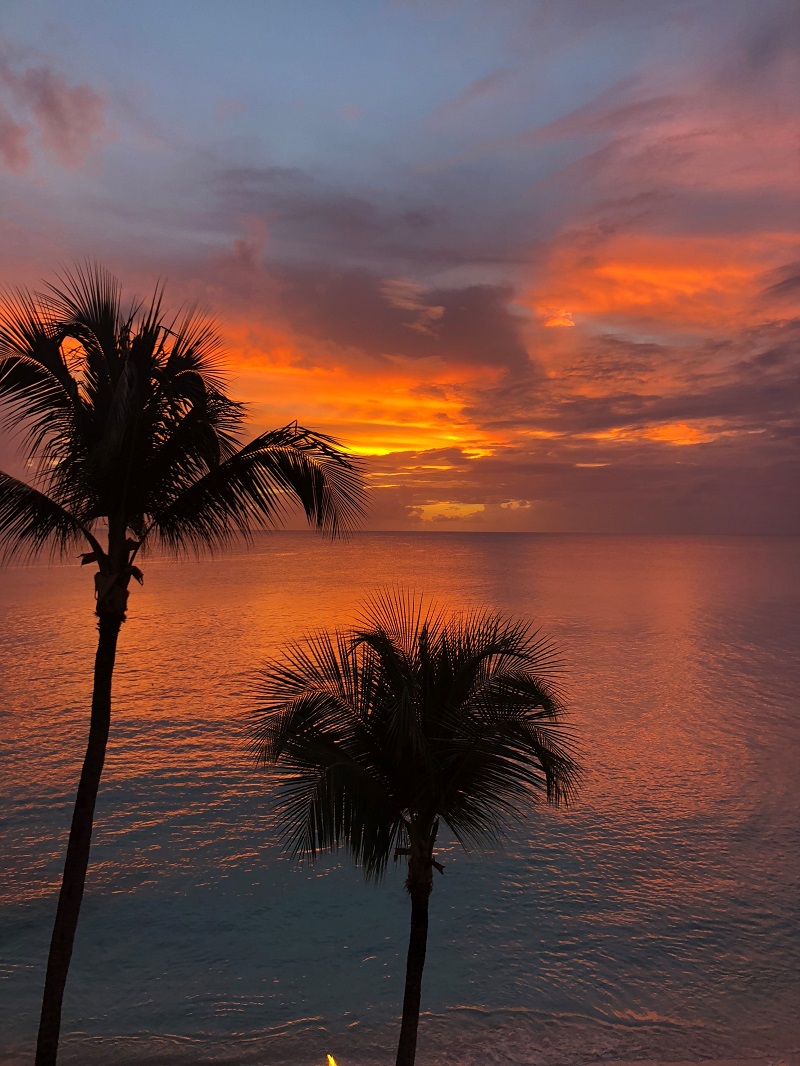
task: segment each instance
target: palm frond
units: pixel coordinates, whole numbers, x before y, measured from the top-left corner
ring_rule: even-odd
[[[83,542],[89,544],[93,551],[102,551],[101,546],[88,528],[60,504],[37,489],[5,473],[0,470],[0,550],[4,559],[21,558],[33,558],[49,545],[53,554],[65,556]]]
[[[123,364],[120,340],[130,322],[134,308],[126,315],[122,307],[122,291],[120,281],[112,274],[92,261],[76,264],[72,270],[62,269],[56,284],[48,284],[46,293],[40,298],[47,303],[54,317],[63,322],[66,332],[83,346],[86,354],[86,375],[89,394],[95,397],[116,380]]]
[[[447,613],[435,601],[427,600],[425,596],[398,586],[393,586],[373,592],[365,601],[359,613],[356,624],[357,632],[385,632],[397,647],[412,655],[418,647],[419,635],[423,628],[427,631],[427,639],[436,641]]]
[[[368,879],[379,879],[384,873],[395,847],[401,843],[404,830],[402,818],[385,789],[362,765],[332,744],[319,739],[304,746],[305,759],[291,759],[286,762],[287,776],[281,788],[277,812],[284,825],[282,836],[291,853],[312,862],[320,851],[334,851],[345,844]]]
[[[358,461],[343,454],[331,438],[306,430],[293,423],[282,429],[263,434],[181,491],[174,500],[152,515],[151,532],[171,549],[200,551],[207,547],[225,544],[237,533],[247,536],[253,528],[273,528],[288,512],[293,503],[300,502],[308,519],[318,530],[332,537],[351,531],[364,514],[365,499],[360,465]]]
[[[35,456],[44,439],[49,435],[61,432],[72,423],[78,398],[78,386],[71,374],[61,349],[62,333],[46,312],[31,295],[21,289],[0,296],[0,404],[4,409],[3,425],[8,429],[22,429],[26,459]]]
[[[182,375],[195,374],[201,378],[206,388],[211,391],[222,392],[225,387],[222,359],[224,349],[214,320],[196,306],[190,306],[174,319],[168,330],[172,340],[164,372],[173,379],[179,379]]]

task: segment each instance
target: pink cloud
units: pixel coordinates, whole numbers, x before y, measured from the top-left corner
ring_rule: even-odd
[[[26,126],[16,122],[4,108],[0,107],[0,158],[8,169],[19,172],[26,168],[30,159],[30,154],[26,143],[28,130]]]
[[[21,170],[29,163],[29,154],[25,142],[26,126],[36,126],[43,147],[55,156],[63,166],[72,169],[80,167],[105,129],[106,102],[102,96],[86,84],[71,85],[64,77],[46,65],[33,66],[18,71],[6,59],[0,59],[0,87],[4,88],[15,108],[28,122],[24,125],[17,121],[5,110],[0,111],[0,155],[11,169]]]

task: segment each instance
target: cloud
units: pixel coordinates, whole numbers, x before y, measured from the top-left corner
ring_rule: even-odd
[[[433,336],[436,332],[436,323],[445,315],[445,307],[427,304],[425,300],[428,290],[422,285],[410,279],[404,278],[393,278],[380,283],[380,291],[390,304],[399,309],[414,312],[414,320],[407,323],[408,328]]]
[[[784,301],[800,302],[800,261],[796,261],[784,265],[772,271],[769,277],[770,284],[762,292],[763,297]]]
[[[421,520],[446,522],[453,528],[474,529],[632,532],[777,533],[796,535],[800,530],[800,498],[786,488],[800,477],[800,461],[796,453],[777,456],[751,448],[750,443],[731,439],[695,445],[688,456],[685,449],[670,449],[659,441],[642,440],[582,448],[573,442],[547,442],[544,452],[541,442],[505,449],[491,456],[470,458],[449,453],[421,453],[383,457],[388,469],[409,471],[392,490],[377,488],[372,493],[375,521],[379,528],[412,527]],[[383,497],[391,501],[391,517],[384,526]]]
[[[263,217],[268,223],[279,254],[291,260],[303,259],[314,262],[326,257],[339,263],[384,265],[390,260],[423,262],[441,255],[432,249],[448,230],[448,211],[440,205],[420,205],[415,197],[404,196],[405,203],[392,202],[385,192],[344,189],[301,168],[269,167],[229,167],[216,171],[209,180],[215,196],[214,213],[223,226],[232,225],[242,215]]]
[[[770,4],[752,11],[740,38],[740,52],[754,73],[760,76],[775,69],[787,58],[795,64],[800,50],[800,21],[797,16],[797,6],[794,0],[775,0]]]
[[[437,106],[430,115],[428,121],[433,128],[439,128],[468,113],[477,105],[484,104],[506,85],[512,73],[510,69],[504,68],[490,73],[472,81],[453,97]]]
[[[64,166],[73,170],[81,166],[106,129],[106,103],[103,97],[85,83],[71,84],[48,64],[21,66],[7,59],[9,48],[0,55],[0,85],[15,112],[23,118],[23,123],[15,122],[7,111],[0,111],[0,153],[10,169],[23,170],[31,158],[26,143],[28,131],[36,129],[41,145]]]
[[[767,442],[776,428],[800,423],[800,320],[763,325],[729,341],[683,346],[640,344],[612,336],[583,341],[587,348],[574,354],[572,363],[560,374],[541,380],[505,382],[482,391],[466,414],[485,428],[506,432],[546,431],[564,438],[615,433],[615,438],[641,439],[641,432],[678,424],[710,429],[713,439],[729,434],[762,434]]]
[[[329,341],[343,348],[354,348],[378,358],[432,359],[451,364],[485,366],[499,371],[530,367],[530,362],[523,336],[522,320],[510,307],[514,291],[506,287],[478,285],[447,289],[429,288],[400,279],[382,278],[364,271],[335,270],[325,267],[283,267],[273,271],[281,289],[277,305],[293,329],[308,337]]]
[[[0,158],[8,169],[18,172],[23,171],[28,166],[30,159],[30,154],[27,144],[28,127],[15,121],[5,108],[0,107]]]

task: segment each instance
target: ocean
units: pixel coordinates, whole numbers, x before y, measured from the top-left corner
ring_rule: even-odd
[[[377,1066],[394,1062],[409,920],[401,863],[379,885],[365,884],[344,852],[304,868],[283,853],[272,813],[272,778],[252,765],[244,748],[252,680],[265,658],[306,631],[351,624],[365,595],[390,584],[411,588],[455,609],[484,605],[534,620],[561,651],[571,724],[579,736],[587,777],[571,810],[534,809],[497,850],[468,855],[446,838],[438,852],[446,872],[434,882],[418,1054],[419,1066],[532,1063],[555,1066],[611,1060],[792,1059],[800,1045],[800,710],[800,543],[797,539],[457,534],[362,534],[343,544],[289,532],[267,535],[208,561],[145,559],[145,586],[133,589],[118,651],[111,739],[97,815],[90,873],[64,1007],[61,1063],[65,1066],[231,1064],[324,1066],[329,1053],[340,1066]],[[0,577],[0,1065],[32,1063],[39,1002],[71,807],[85,743],[96,630],[89,568],[41,565],[5,569]]]

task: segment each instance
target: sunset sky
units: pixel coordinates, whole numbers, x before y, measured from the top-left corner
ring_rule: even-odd
[[[796,0],[289,0],[135,0],[4,0],[0,47],[0,282],[34,286],[74,260],[92,256],[117,273],[131,292],[149,290],[162,275],[172,302],[200,301],[221,319],[236,395],[250,401],[254,432],[293,420],[334,434],[369,459],[372,529],[800,533],[800,295],[799,198],[800,7]]]

